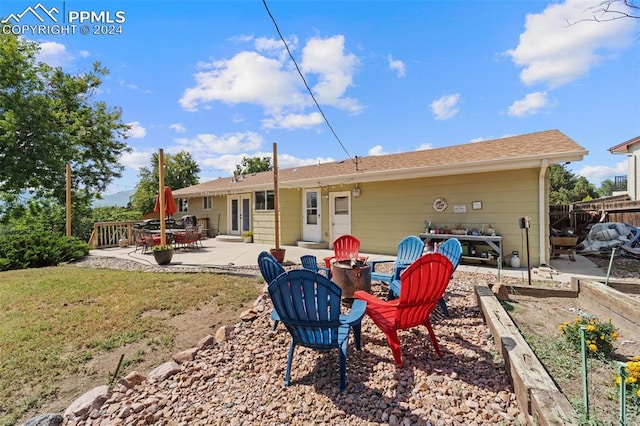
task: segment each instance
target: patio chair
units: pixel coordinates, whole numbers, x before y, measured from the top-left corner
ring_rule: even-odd
[[[415,261],[402,273],[400,278],[402,282],[399,299],[388,301],[384,301],[369,293],[361,290],[355,292],[356,299],[367,301],[366,313],[372,320],[385,334],[390,347],[397,367],[402,367],[402,358],[398,330],[412,328],[423,324],[428,331],[437,355],[442,355],[430,321],[430,316],[444,292],[449,282],[453,268],[451,262],[443,255],[439,253],[427,253]]]
[[[267,251],[264,251],[258,254],[258,266],[267,286],[277,277],[286,271],[281,264]],[[271,319],[274,321],[273,330],[277,328],[280,319],[275,309],[272,312]]]
[[[401,272],[422,255],[424,250],[424,242],[416,236],[410,235],[401,240],[398,244],[397,255],[395,260],[386,260],[372,261],[370,262],[371,270],[371,279],[383,282],[388,284],[395,279],[399,279]],[[377,266],[383,263],[390,263],[394,263],[392,273],[375,272],[376,266]]]
[[[354,235],[345,234],[336,238],[333,243],[334,256],[329,256],[324,258],[325,266],[326,268],[331,269],[331,261],[340,261],[357,259],[365,262],[367,258],[359,256],[360,241]]]
[[[137,252],[138,248],[141,247],[141,250],[143,254],[150,248],[147,243],[143,230],[139,229],[135,229],[133,230],[134,242],[134,253]]]
[[[457,268],[460,262],[462,255],[462,247],[460,241],[456,238],[450,238],[437,247],[437,252],[443,254],[449,259],[453,266],[452,275]],[[438,305],[446,317],[450,317],[450,315],[443,296],[439,301]]]
[[[194,248],[199,249],[199,245],[198,242],[201,238],[201,234],[194,228],[190,229],[187,229],[183,232],[179,232],[174,234],[174,239],[176,248],[183,248],[185,249],[190,248]]]
[[[331,269],[329,268],[319,266],[317,260],[316,256],[312,255],[304,255],[300,257],[301,263],[303,268],[311,270],[315,272],[324,272],[325,276],[330,279],[331,277]]]
[[[354,302],[348,315],[341,314],[341,295],[342,291],[339,286],[323,275],[306,269],[296,269],[280,275],[268,285],[268,290],[275,309],[284,325],[292,336],[286,368],[284,385],[288,386],[290,382],[290,373],[293,356],[296,346],[302,346],[317,350],[338,349],[340,376],[340,392],[344,391],[346,387],[346,364],[347,350],[350,330],[353,328],[356,349],[361,350],[361,321],[366,309],[366,303],[359,300]]]

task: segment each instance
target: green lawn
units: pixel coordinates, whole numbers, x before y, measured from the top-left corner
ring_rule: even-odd
[[[215,303],[228,309],[238,309],[259,295],[256,279],[210,274],[179,274],[134,272],[61,266],[48,268],[0,272],[0,425],[11,425],[31,408],[38,407],[43,399],[55,394],[57,378],[73,374],[95,355],[146,338],[152,338],[156,341],[172,342],[172,331],[162,326],[162,320],[154,316],[143,316],[144,311],[161,310],[177,316],[204,301]]]

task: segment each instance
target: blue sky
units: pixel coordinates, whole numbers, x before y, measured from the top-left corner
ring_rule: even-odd
[[[626,174],[625,156],[610,154],[607,149],[640,134],[640,18],[594,22],[600,0],[532,1],[267,1],[268,7],[336,136],[324,121],[287,52],[262,1],[23,1],[1,0],[0,17],[20,14],[31,7],[40,12],[42,23],[29,11],[19,18],[19,24],[44,24],[45,34],[26,29],[20,34],[41,44],[40,60],[74,73],[86,71],[97,60],[111,71],[95,98],[122,108],[124,121],[133,126],[127,142],[134,150],[121,158],[125,176],[111,185],[111,193],[134,189],[140,166],[149,166],[151,154],[163,148],[166,154],[186,150],[201,164],[201,181],[229,175],[244,156],[271,156],[273,141],[277,143],[279,168],[365,156],[441,147],[551,129],[559,129],[589,151],[585,160],[568,167],[598,186],[603,179]],[[52,33],[54,26],[75,25],[75,33]],[[86,24],[90,34],[81,35],[81,26]],[[101,30],[116,34],[92,34]]]

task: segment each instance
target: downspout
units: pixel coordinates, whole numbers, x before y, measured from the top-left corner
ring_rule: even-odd
[[[547,265],[547,255],[546,251],[548,236],[548,220],[549,216],[547,212],[546,181],[546,177],[549,165],[547,159],[543,159],[541,165],[539,176],[539,222],[540,226],[539,237],[539,246],[540,254],[539,252],[540,265]]]

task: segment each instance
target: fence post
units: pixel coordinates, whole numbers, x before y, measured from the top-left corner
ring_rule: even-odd
[[[586,326],[580,326],[581,347],[582,367],[581,371],[582,375],[583,387],[583,397],[586,420],[589,420],[589,403],[588,388],[587,365],[587,356],[586,333]]]
[[[621,379],[620,388],[620,395],[619,393],[620,402],[619,425],[624,426],[626,425],[626,380],[627,374],[626,367],[626,363],[619,362],[619,374]]]

